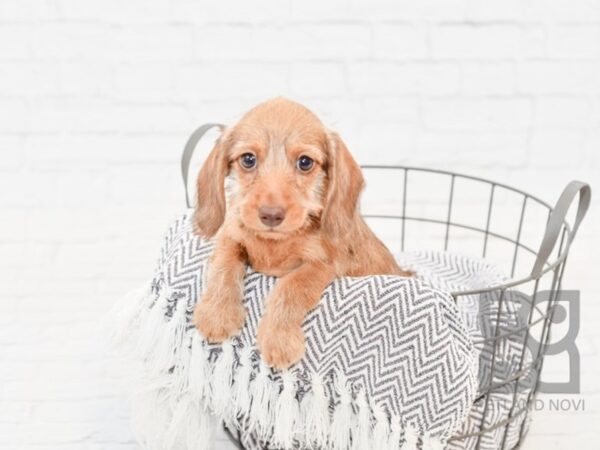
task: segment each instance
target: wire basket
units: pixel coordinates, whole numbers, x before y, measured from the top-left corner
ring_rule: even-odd
[[[484,340],[491,357],[476,401],[480,408],[475,421],[471,417],[471,428],[451,438],[449,445],[454,448],[518,448],[526,435],[531,408],[541,383],[540,376],[549,341],[551,326],[569,250],[579,226],[589,206],[592,193],[588,184],[574,181],[567,185],[554,208],[536,197],[501,183],[446,171],[410,167],[363,165],[367,183],[381,184],[382,189],[375,189],[377,197],[369,199],[368,188],[362,206],[365,217],[390,248],[400,250],[432,248],[460,251],[489,260],[510,276],[503,282],[481,289],[452,292],[457,303],[464,299],[494,299],[496,317]],[[516,292],[529,303],[528,314],[521,326],[504,329],[500,318],[507,303],[514,301]],[[520,349],[520,358],[500,373],[500,348],[507,343]],[[502,394],[509,404],[502,414],[489,415],[491,398]],[[578,193],[580,200],[572,228],[566,221],[566,213]],[[532,353],[527,360],[524,353],[533,347]],[[531,346],[532,339],[540,345]],[[384,195],[386,185],[389,196]]]

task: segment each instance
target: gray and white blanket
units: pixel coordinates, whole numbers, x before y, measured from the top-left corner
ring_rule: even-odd
[[[220,346],[205,343],[190,322],[196,300],[200,297],[213,244],[192,234],[190,215],[183,215],[168,230],[155,275],[147,286],[125,297],[114,310],[113,325],[117,341],[129,348],[141,364],[137,368],[140,378],[133,417],[135,431],[144,448],[158,449],[181,448],[211,449],[210,431],[214,417],[241,431],[246,445],[266,448],[397,449],[442,449],[468,417],[478,390],[478,355],[472,343],[468,315],[464,321],[455,300],[445,291],[482,272],[494,278],[494,272],[480,262],[455,255],[428,252],[404,254],[399,257],[405,266],[414,268],[419,276],[411,279],[392,276],[377,276],[337,279],[326,289],[319,304],[308,316],[303,324],[307,345],[306,357],[291,369],[283,372],[273,371],[262,363],[255,347],[255,334],[267,294],[276,282],[275,278],[248,270],[245,282],[244,304],[249,314],[241,334]]]

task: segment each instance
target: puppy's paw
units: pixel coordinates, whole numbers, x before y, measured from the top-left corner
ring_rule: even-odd
[[[244,324],[246,316],[246,312],[242,304],[238,302],[225,302],[219,303],[203,298],[196,306],[194,310],[194,324],[202,336],[210,343],[220,343],[237,334]]]
[[[259,324],[257,335],[257,344],[262,358],[267,365],[277,369],[285,369],[295,364],[304,356],[305,350],[305,338],[301,327],[273,319],[267,314],[263,318]]]

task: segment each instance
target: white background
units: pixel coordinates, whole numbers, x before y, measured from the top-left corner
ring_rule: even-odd
[[[136,448],[128,423],[126,396],[97,325],[117,297],[151,277],[164,230],[184,206],[177,164],[181,148],[194,127],[205,121],[231,122],[254,103],[281,94],[305,103],[342,135],[359,162],[395,163],[448,169],[504,181],[553,202],[566,182],[575,178],[595,184],[600,176],[600,2],[596,0],[335,0],[171,1],[1,0],[0,5],[0,449],[126,450]],[[597,256],[600,249],[596,199],[573,248],[563,286],[582,290],[582,326],[578,342],[583,365],[582,395],[568,398],[585,400],[585,412],[537,411],[525,448],[597,448],[600,418],[600,316]]]

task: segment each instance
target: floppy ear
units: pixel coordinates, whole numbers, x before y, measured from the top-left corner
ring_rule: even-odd
[[[358,210],[358,202],[360,193],[364,186],[364,180],[360,168],[337,133],[331,132],[328,136],[327,142],[328,150],[327,172],[328,178],[328,186],[324,210],[322,216],[321,222],[323,230],[332,238],[340,238],[349,232]]]
[[[227,131],[217,140],[214,147],[200,170],[197,180],[197,203],[194,216],[194,222],[196,226],[196,232],[206,238],[210,238],[214,236],[224,221],[226,204],[224,183],[228,170],[228,163],[226,147],[226,141],[228,141],[228,135]]]

